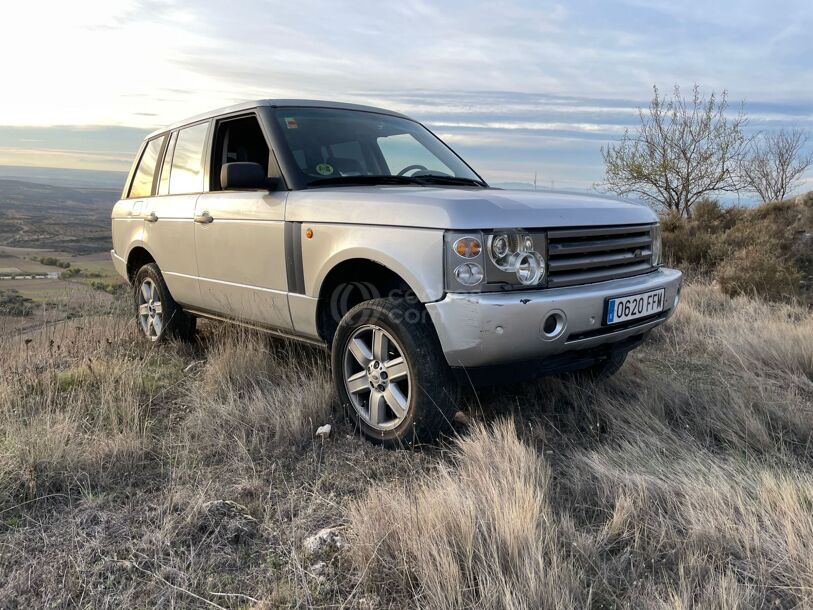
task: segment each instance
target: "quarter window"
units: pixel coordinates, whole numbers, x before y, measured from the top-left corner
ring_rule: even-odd
[[[179,130],[171,165],[171,172],[169,182],[169,194],[195,193],[202,192],[204,185],[204,150],[209,123],[203,123]]]
[[[159,182],[158,195],[165,195],[169,194],[169,189],[170,169],[178,134],[175,131],[171,136],[164,157]]]
[[[152,194],[153,181],[157,162],[166,136],[162,136],[148,142],[140,160],[131,185],[128,197],[133,198],[150,197]]]

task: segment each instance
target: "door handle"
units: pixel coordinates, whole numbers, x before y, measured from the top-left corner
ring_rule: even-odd
[[[144,217],[144,220],[148,222],[153,223],[158,221],[158,217],[154,211],[153,211],[148,214],[148,215]]]
[[[210,215],[208,211],[204,211],[200,214],[195,216],[194,219],[195,222],[201,224],[208,224],[213,222],[214,218]]]

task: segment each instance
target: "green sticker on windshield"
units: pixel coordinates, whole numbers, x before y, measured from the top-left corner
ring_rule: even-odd
[[[316,171],[321,175],[331,175],[334,171],[333,167],[329,164],[325,163],[321,163],[316,166]]]

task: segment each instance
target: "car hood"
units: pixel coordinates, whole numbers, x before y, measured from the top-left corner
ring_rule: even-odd
[[[452,229],[531,228],[566,227],[647,223],[656,221],[657,217],[652,210],[641,204],[593,195],[564,192],[519,191],[495,189],[395,186],[365,186],[310,189],[290,192],[286,207],[286,219],[290,221],[362,224]]]

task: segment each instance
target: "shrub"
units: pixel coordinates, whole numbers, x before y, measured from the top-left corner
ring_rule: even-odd
[[[724,293],[730,296],[741,294],[757,295],[771,299],[782,299],[792,297],[799,293],[801,274],[792,264],[782,261],[780,257],[756,243],[737,251],[719,266],[716,277]]]
[[[30,299],[21,295],[15,290],[0,290],[0,315],[16,317],[29,317],[33,312],[35,303]]]
[[[703,200],[694,205],[693,218],[683,219],[670,215],[664,215],[661,220],[663,234],[664,256],[667,263],[682,268],[688,275],[717,279],[725,292],[730,295],[744,293],[757,294],[770,299],[784,299],[793,296],[813,303],[813,206],[806,203],[813,200],[812,196],[762,205],[751,209],[734,206],[726,208],[714,200]]]

